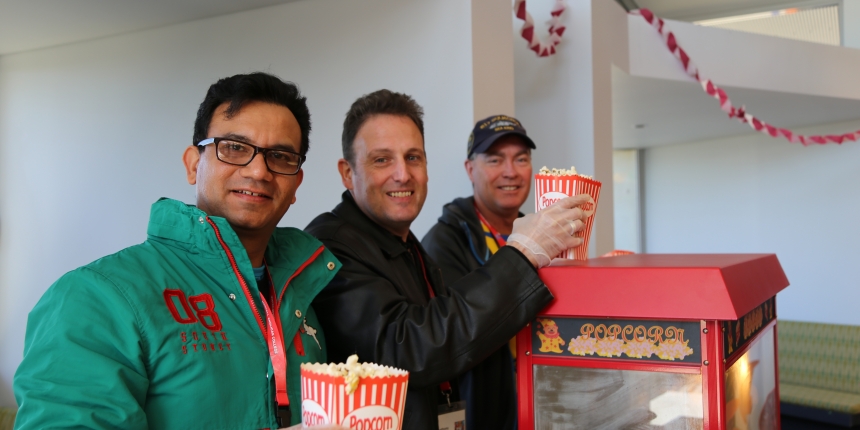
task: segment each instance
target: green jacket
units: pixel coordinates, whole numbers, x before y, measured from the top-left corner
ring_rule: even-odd
[[[65,428],[70,427],[139,429],[236,429],[277,428],[272,365],[262,329],[266,320],[250,262],[239,239],[224,218],[207,216],[203,211],[175,200],[161,199],[152,206],[147,240],[66,274],[50,287],[29,315],[23,360],[16,373],[13,385],[19,408],[16,424],[17,429]],[[323,335],[310,303],[340,269],[340,262],[314,238],[294,228],[277,228],[270,240],[265,257],[276,294],[281,297],[281,320],[287,352],[287,377],[293,424],[301,422],[299,363],[327,361]],[[247,289],[242,288],[236,272],[247,281]]]

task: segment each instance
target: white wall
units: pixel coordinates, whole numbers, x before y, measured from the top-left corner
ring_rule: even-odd
[[[780,318],[798,320],[860,325],[858,281],[860,270],[857,260],[860,232],[857,215],[860,211],[860,143],[804,147],[758,133],[751,132],[737,137],[660,147],[644,150],[645,253],[776,253],[792,285],[778,295]],[[849,132],[860,129],[860,121],[798,129],[804,134]]]
[[[534,166],[537,170],[542,166],[565,168],[574,165],[581,173],[592,175],[603,184],[589,249],[592,257],[614,249],[612,162],[612,101],[611,68],[613,63],[627,70],[627,15],[619,5],[609,0],[590,0],[586,1],[569,1],[561,20],[566,27],[556,55],[540,59],[527,48],[527,42],[518,35],[523,21],[514,19],[516,35],[514,43],[516,106],[517,115],[538,148],[533,153]],[[531,2],[528,9],[535,22],[535,33],[543,40],[547,40],[547,28],[552,2]],[[533,190],[522,209],[525,213],[533,212]]]
[[[621,149],[613,151],[613,178],[614,204],[614,239],[615,249],[631,251],[638,253],[642,253],[642,215],[641,210],[640,163],[639,159],[640,149]]]
[[[308,98],[313,120],[309,157],[296,205],[287,214],[281,225],[304,227],[312,218],[337,204],[343,189],[336,172],[343,115],[357,96],[382,88],[409,93],[426,109],[425,128],[431,180],[425,210],[412,227],[419,237],[436,221],[443,203],[472,191],[461,166],[467,137],[473,123],[470,3],[457,0],[415,1],[387,0],[311,0],[81,43],[0,57],[0,407],[14,404],[10,383],[22,355],[26,315],[48,286],[63,273],[112,252],[144,240],[149,207],[158,197],[166,196],[194,203],[193,188],[186,183],[180,156],[190,142],[196,109],[209,85],[221,77],[242,72],[264,70],[297,82]]]

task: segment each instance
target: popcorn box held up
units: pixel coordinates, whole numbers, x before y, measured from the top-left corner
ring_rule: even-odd
[[[588,247],[601,187],[601,182],[579,175],[556,175],[539,173],[535,175],[536,212],[541,210],[564,198],[580,194],[588,194],[593,200],[580,207],[586,214],[585,227],[574,235],[583,239],[583,245],[564,251],[558,258],[582,260],[588,260]]]
[[[401,430],[408,378],[408,372],[395,369],[387,376],[361,378],[357,387],[353,393],[347,394],[347,382],[344,376],[321,373],[302,367],[301,372],[302,398],[302,421],[303,427],[328,424],[336,424],[348,429],[374,429]]]

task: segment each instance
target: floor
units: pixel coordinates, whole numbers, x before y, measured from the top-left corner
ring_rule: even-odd
[[[838,429],[843,430],[847,427],[843,427],[827,424],[790,417],[783,415],[781,416],[782,430],[834,430]]]

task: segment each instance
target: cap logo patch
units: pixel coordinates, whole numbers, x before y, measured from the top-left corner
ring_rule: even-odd
[[[497,121],[492,123],[489,127],[496,132],[504,130],[513,130],[517,126],[514,122],[503,120],[501,121]]]

